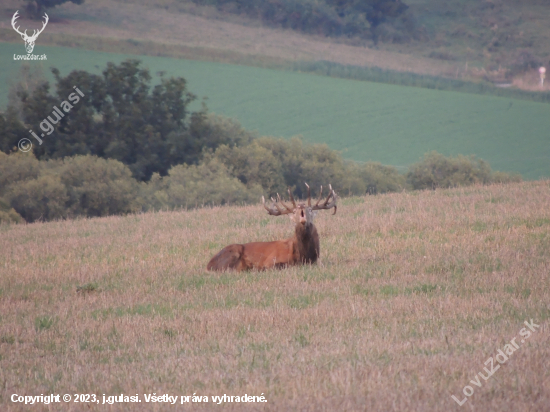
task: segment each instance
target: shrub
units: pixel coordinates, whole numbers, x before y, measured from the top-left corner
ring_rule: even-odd
[[[25,220],[6,202],[0,198],[0,223],[21,223]]]
[[[404,176],[400,174],[396,168],[391,166],[386,166],[379,163],[369,162],[359,166],[359,176],[366,186],[366,192],[370,194],[378,194],[401,191],[406,188],[406,180]]]
[[[335,187],[342,187],[345,177],[344,162],[339,152],[332,150],[325,144],[309,144],[296,137],[289,140],[273,138],[274,137],[262,137],[257,140],[259,145],[269,150],[280,162],[285,185],[291,187],[295,195],[303,198],[307,194],[304,182],[307,182],[311,186],[314,196],[320,185],[331,183]]]
[[[67,158],[63,162],[55,171],[66,188],[68,197],[67,206],[67,214],[71,216],[82,216],[95,217],[136,212],[141,208],[138,199],[139,183],[134,179],[128,166],[114,159],[104,159],[93,156],[76,156]]]
[[[145,209],[175,208],[179,207],[190,208],[207,205],[219,205],[258,202],[262,194],[262,189],[258,185],[248,188],[236,178],[230,175],[226,166],[216,158],[210,157],[198,165],[177,165],[170,169],[167,177],[160,177],[157,173],[145,186],[143,192]]]
[[[16,185],[13,185],[11,191],[7,194],[7,198],[11,206],[28,222],[33,222],[39,220],[45,221],[63,218],[67,216],[67,204],[68,197],[66,188],[57,176],[45,175],[34,179],[22,182]]]
[[[32,153],[26,153],[16,152],[10,155],[0,152],[0,197],[6,194],[10,189],[10,187],[32,179],[36,179],[40,174],[45,162],[39,162]]]
[[[215,153],[215,157],[223,163],[228,168],[228,172],[249,188],[253,188],[259,186],[270,196],[286,191],[286,186],[283,176],[281,162],[274,155],[271,151],[255,142],[247,146],[230,148],[224,145],[218,148]]]
[[[269,137],[254,139],[242,131],[237,123],[217,118],[224,126],[220,128],[229,132],[220,140],[230,144],[223,144],[214,151],[205,150],[198,164],[173,166],[164,177],[155,172],[147,183],[134,180],[129,167],[114,159],[105,159],[90,155],[67,157],[63,160],[38,161],[31,153],[0,154],[0,222],[30,222],[80,216],[94,217],[135,212],[139,210],[155,210],[258,202],[262,195],[286,194],[286,186],[290,187],[295,197],[304,198],[308,195],[304,182],[309,182],[314,197],[318,196],[320,186],[330,184],[342,195],[365,195],[400,191],[408,187],[415,189],[462,186],[479,183],[504,183],[521,181],[521,176],[492,171],[487,163],[472,156],[446,157],[436,152],[426,154],[423,160],[411,166],[406,176],[399,174],[396,168],[375,163],[360,164],[344,161],[339,152],[330,149],[325,145],[303,143],[298,137],[288,140]],[[235,142],[247,142],[250,137],[251,144],[240,146]]]
[[[1,208],[3,220],[19,221],[17,215],[29,222],[77,216],[102,216],[134,212],[140,210],[139,184],[131,175],[129,168],[116,160],[98,158],[94,156],[84,156],[68,157],[63,160],[38,161],[32,154],[15,153],[11,155],[0,154],[0,196],[8,206]]]
[[[517,181],[522,179],[516,175],[511,175],[501,172],[493,173],[488,163],[473,156],[468,157],[460,155],[453,157],[446,157],[439,153],[433,151],[426,154],[422,161],[411,165],[407,174],[407,182],[416,190],[454,187],[461,186],[466,186],[474,184],[488,184],[494,182]]]

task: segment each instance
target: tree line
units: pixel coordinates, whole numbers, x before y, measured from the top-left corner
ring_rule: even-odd
[[[405,42],[416,35],[414,20],[407,12],[408,6],[400,0],[189,0],[197,4],[214,6],[221,11],[248,16],[273,26],[287,28],[307,33],[336,37],[352,37],[369,38],[373,40],[375,44],[380,40],[399,42]]]
[[[407,11],[409,7],[402,0],[180,0],[186,2],[209,6],[213,6],[222,12],[243,15],[259,20],[268,25],[285,28],[307,33],[335,37],[355,37],[372,39],[375,44],[380,40],[394,42],[405,42],[421,34],[416,28],[414,18]],[[83,4],[85,0],[25,0],[27,13],[33,18],[40,19],[45,11],[67,2],[78,4]]]
[[[492,171],[487,163],[479,159],[461,156],[451,158],[432,152],[403,175],[396,168],[375,163],[360,164],[344,160],[340,153],[323,144],[309,144],[296,137],[288,140],[271,137],[261,137],[245,129],[236,121],[209,113],[205,105],[199,111],[191,112],[188,106],[196,97],[188,91],[184,78],[165,78],[161,72],[156,86],[151,86],[152,76],[137,60],[129,60],[117,65],[109,63],[101,76],[75,70],[63,78],[55,68],[56,90],[51,95],[49,82],[41,81],[16,83],[10,92],[10,105],[5,113],[0,114],[0,220],[17,222],[71,218],[79,216],[93,217],[153,210],[258,202],[262,195],[273,196],[291,187],[296,195],[304,197],[304,180],[314,189],[330,181],[343,196],[385,193],[411,189],[429,189],[483,183],[518,181],[520,177]],[[34,144],[31,153],[21,153],[16,146],[22,138],[34,139],[29,133],[29,125],[43,124],[44,135],[42,145]],[[71,107],[69,116],[53,116],[54,107],[61,107],[76,85],[84,96]]]

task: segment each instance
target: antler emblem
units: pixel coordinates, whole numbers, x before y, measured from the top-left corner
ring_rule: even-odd
[[[25,47],[28,54],[32,53],[35,45],[35,42],[40,33],[44,30],[49,20],[48,14],[44,13],[44,20],[42,29],[38,30],[33,30],[33,35],[28,37],[26,29],[24,33],[19,30],[20,25],[16,27],[16,21],[19,17],[17,10],[13,17],[11,22],[13,28],[16,32],[20,34],[25,43]]]

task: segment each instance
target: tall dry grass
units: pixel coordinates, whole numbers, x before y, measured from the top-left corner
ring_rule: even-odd
[[[321,212],[316,220],[321,239],[321,262],[315,266],[274,271],[239,273],[207,273],[204,269],[210,256],[227,243],[280,239],[292,235],[289,219],[268,216],[260,206],[218,208],[0,227],[0,410],[51,410],[42,405],[26,406],[10,402],[11,395],[94,393],[100,395],[140,394],[141,404],[90,405],[90,410],[210,410],[333,411],[337,410],[404,411],[479,410],[519,411],[550,410],[550,329],[550,180],[517,184],[396,194],[344,199],[335,216]],[[517,335],[527,319],[532,319],[544,329],[532,335],[488,381],[484,381],[461,409],[450,397],[463,398],[462,388],[482,370],[484,362]],[[265,395],[269,403],[245,406],[240,404],[189,406],[144,403],[143,393],[177,395]],[[89,410],[83,404],[57,404],[53,410]]]

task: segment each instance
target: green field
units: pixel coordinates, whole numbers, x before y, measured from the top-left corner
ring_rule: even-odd
[[[260,134],[288,137],[301,133],[306,141],[327,143],[331,148],[343,151],[344,157],[358,161],[372,160],[396,166],[403,170],[408,165],[416,161],[427,151],[436,150],[446,155],[463,154],[474,154],[490,162],[493,169],[521,173],[524,178],[533,179],[550,176],[550,148],[548,131],[550,127],[550,106],[546,104],[503,98],[331,78],[306,74],[241,66],[155,57],[139,56],[152,73],[164,71],[169,75],[184,76],[188,81],[190,91],[201,97],[208,96],[207,105],[211,111],[238,119],[246,128],[258,130]],[[43,67],[57,66],[64,76],[75,68],[99,73],[108,61],[119,62],[129,56],[57,47],[40,46],[35,53],[47,53],[48,61]],[[12,60],[12,55],[24,52],[22,44],[0,43],[0,107],[7,104],[8,79],[18,72],[21,62]]]

